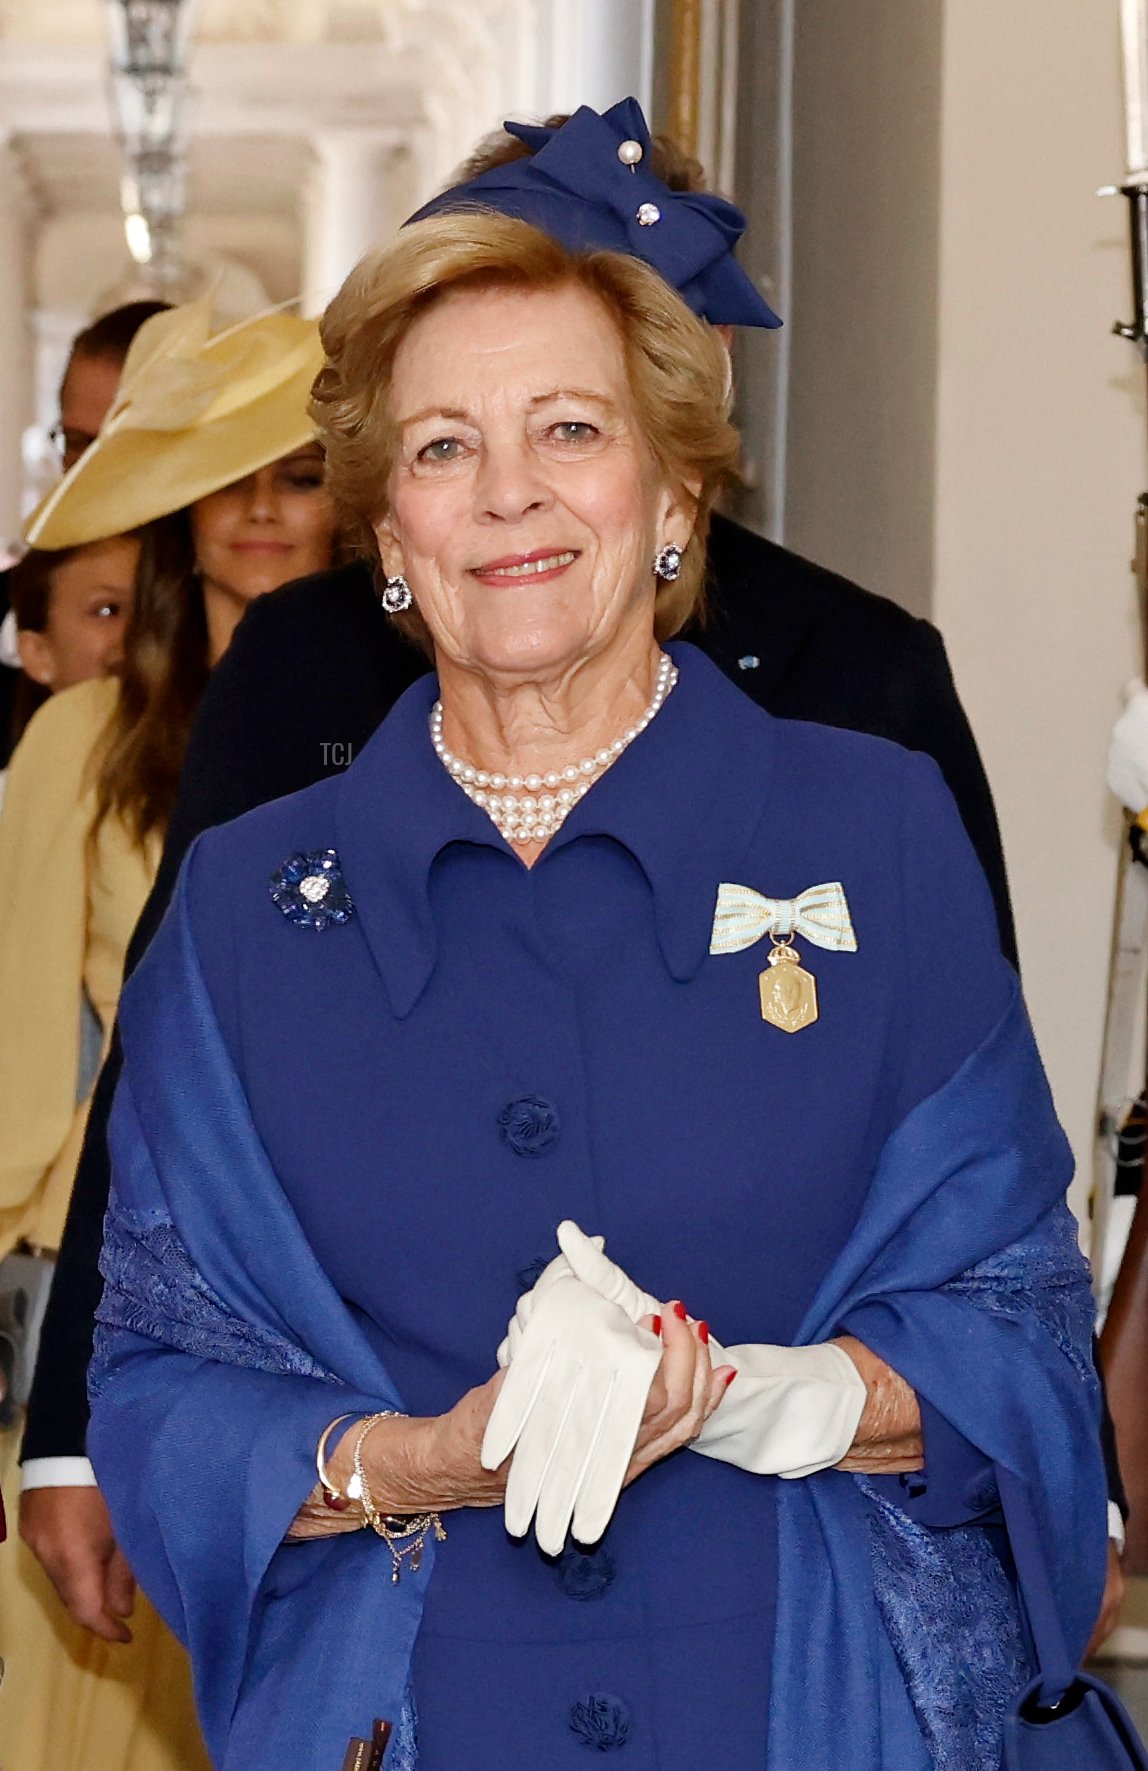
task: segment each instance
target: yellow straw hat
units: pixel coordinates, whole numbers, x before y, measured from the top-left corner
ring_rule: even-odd
[[[261,314],[211,335],[211,296],[153,316],[139,329],[126,358],[118,395],[95,441],[30,517],[24,535],[30,546],[46,550],[75,546],[129,531],[237,481],[313,440],[316,428],[306,412],[311,383],[325,360],[316,322],[278,311]]]

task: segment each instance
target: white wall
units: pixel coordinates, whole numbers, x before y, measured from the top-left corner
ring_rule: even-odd
[[[796,0],[792,116],[792,290],[786,316],[790,400],[786,447],[785,540],[791,547],[920,613],[928,613],[933,574],[938,194],[943,0]]]
[[[1128,224],[1122,200],[1098,200],[1095,189],[1122,176],[1124,157],[1117,0],[823,0],[797,0],[793,103],[793,239],[785,542],[934,619],[944,634],[997,800],[1015,902],[1026,990],[1060,1110],[1078,1159],[1077,1209],[1087,1203],[1120,819],[1103,783],[1106,743],[1124,681],[1141,667],[1130,570],[1135,498],[1148,482],[1143,370],[1131,345],[1110,335],[1113,320],[1130,317]]]
[[[24,427],[31,421],[33,404],[31,331],[27,320],[30,274],[29,204],[15,156],[0,133],[0,563],[6,558],[10,545],[17,542],[20,530],[23,471],[21,439]]]
[[[539,0],[536,8],[539,52],[538,100],[543,114],[571,111],[584,103],[602,111],[627,96],[635,96],[648,111],[652,86],[654,0]]]
[[[1139,668],[1130,562],[1134,500],[1147,481],[1142,374],[1132,348],[1108,332],[1113,319],[1130,317],[1124,203],[1096,199],[1095,189],[1124,170],[1116,0],[947,0],[944,36],[940,224],[939,375],[937,389],[934,618],[942,629],[997,797],[1016,907],[1026,990],[1059,1108],[1079,1159],[1076,1205],[1082,1205],[1089,1171],[1115,873],[1117,819],[1103,782],[1106,742],[1123,681]]]

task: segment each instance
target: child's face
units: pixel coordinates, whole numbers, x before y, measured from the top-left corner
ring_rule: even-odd
[[[22,665],[29,676],[53,693],[89,679],[116,673],[122,665],[124,633],[133,608],[140,541],[133,537],[116,537],[84,546],[57,568],[52,577],[47,622],[43,632],[21,630],[18,637]]]

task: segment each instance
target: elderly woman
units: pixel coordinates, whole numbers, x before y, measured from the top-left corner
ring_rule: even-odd
[[[1078,1654],[1100,1600],[1105,1530],[1085,1273],[1062,1197],[1070,1168],[979,868],[934,765],[877,740],[768,718],[673,634],[699,605],[706,516],[737,455],[718,322],[773,320],[730,256],[737,214],[713,198],[675,197],[641,165],[649,137],[632,104],[602,118],[583,110],[530,160],[454,192],[356,270],[327,315],[316,403],[335,495],[379,548],[387,611],[433,652],[438,677],[412,687],[349,772],[200,838],[163,929],[125,995],[92,1451],[132,1566],[191,1647],[207,1738],[219,1766],[336,1771],[341,1763],[449,1771],[551,1771],[612,1749],[641,1771],[998,1769],[1004,1713],[1031,1673],[1002,1512],[1054,1552],[1054,1619]]]

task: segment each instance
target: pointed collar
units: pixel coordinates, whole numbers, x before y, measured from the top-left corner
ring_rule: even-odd
[[[670,974],[682,982],[695,975],[708,951],[718,883],[736,871],[768,803],[775,723],[694,647],[678,641],[669,647],[679,670],[679,681],[655,720],[573,810],[536,865],[542,869],[556,852],[587,836],[607,836],[626,847],[644,871],[653,893],[658,940]],[[451,843],[476,844],[512,854],[493,824],[444,771],[429,740],[429,714],[437,693],[437,678],[424,678],[409,688],[339,784],[335,813],[339,852],[364,933],[397,1016],[410,1014],[431,976],[438,952],[428,884],[435,858]]]

